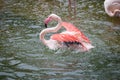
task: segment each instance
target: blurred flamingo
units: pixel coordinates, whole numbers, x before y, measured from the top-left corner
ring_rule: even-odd
[[[106,12],[109,16],[114,17],[112,16],[120,17],[120,0],[105,0],[104,3],[104,7]]]
[[[45,29],[41,31],[40,36],[40,40],[47,46],[51,49],[54,50],[59,49],[57,48],[68,47],[74,49],[79,49],[81,51],[87,51],[91,49],[92,48],[94,48],[94,46],[92,46],[90,40],[77,28],[72,24],[71,23],[63,22],[62,21],[60,17],[55,14],[52,14],[47,17],[49,18],[46,18],[44,22],[46,27],[47,27],[47,24],[52,20],[58,21],[58,23],[56,27],[48,28]],[[50,32],[57,32],[62,26],[67,30],[63,32],[58,34],[53,34],[50,38],[49,40],[45,40],[44,38],[45,34],[46,34]]]

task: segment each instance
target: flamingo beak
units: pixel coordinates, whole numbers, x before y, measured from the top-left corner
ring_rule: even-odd
[[[51,20],[51,18],[49,17],[44,20],[45,26],[47,29],[47,25]]]
[[[45,26],[47,29],[47,24],[45,22]]]

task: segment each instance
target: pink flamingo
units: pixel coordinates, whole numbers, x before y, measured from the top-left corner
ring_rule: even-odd
[[[112,16],[120,17],[120,0],[105,0],[104,3],[104,7],[106,12],[109,16],[114,17]]]
[[[40,36],[40,40],[47,46],[51,49],[54,50],[59,49],[57,48],[68,47],[74,49],[79,49],[81,51],[87,51],[91,49],[92,48],[94,48],[94,46],[92,46],[90,40],[77,28],[72,24],[71,23],[63,22],[62,21],[60,17],[55,14],[52,14],[47,17],[49,18],[46,18],[44,22],[46,27],[47,27],[47,24],[52,20],[58,21],[58,23],[56,27],[48,28],[45,29],[41,31]],[[49,40],[45,40],[44,38],[45,34],[49,33],[50,32],[57,32],[62,26],[67,30],[63,32],[58,34],[53,34],[50,38]]]

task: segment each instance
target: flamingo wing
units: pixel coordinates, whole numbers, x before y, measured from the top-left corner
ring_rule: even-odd
[[[79,29],[72,24],[67,22],[62,22],[62,26],[68,31],[72,31],[79,32]]]
[[[90,43],[90,40],[81,32],[80,32],[82,40],[85,42]]]
[[[62,42],[85,42],[90,43],[90,40],[82,33],[78,32],[75,34],[73,34],[65,33],[64,32],[60,34],[53,34],[51,37],[51,39],[56,40]],[[74,33],[74,32],[73,31],[73,33]]]
[[[79,39],[75,36],[68,34],[55,34],[51,36],[51,39],[56,40],[60,42],[76,42],[74,41],[79,42]]]
[[[78,37],[82,37],[80,38],[85,42],[91,43],[90,42],[90,41],[79,29],[72,24],[67,22],[62,22],[62,25],[67,31],[72,32],[77,32],[78,34],[77,38]]]

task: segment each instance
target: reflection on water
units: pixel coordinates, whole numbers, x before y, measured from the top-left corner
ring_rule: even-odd
[[[26,80],[33,79],[31,80],[37,79],[35,80],[44,79],[62,79],[66,80],[66,79],[95,80],[118,80],[120,75],[120,67],[119,69],[120,63],[119,64],[120,59],[120,36],[120,19],[118,18],[110,18],[104,11],[103,4],[103,0],[93,0],[95,1],[82,0],[74,2],[75,1],[71,2],[71,12],[69,11],[70,5],[68,1],[62,0],[34,0],[36,1],[30,0],[26,1],[22,0],[21,1],[17,0],[4,0],[0,1],[0,79],[3,80],[14,80],[18,79],[23,80],[28,79]],[[44,30],[43,20],[51,13],[56,13],[56,14],[61,16],[63,20],[68,21],[74,24],[85,33],[85,35],[89,37],[95,47],[95,48],[90,51],[91,52],[80,53],[75,51],[67,50],[61,50],[54,51],[50,50],[45,46],[42,43],[39,39],[39,33],[43,28]],[[51,24],[50,24],[49,26],[55,26]],[[50,34],[47,35],[48,39]],[[74,10],[74,6],[75,8],[75,13]]]

